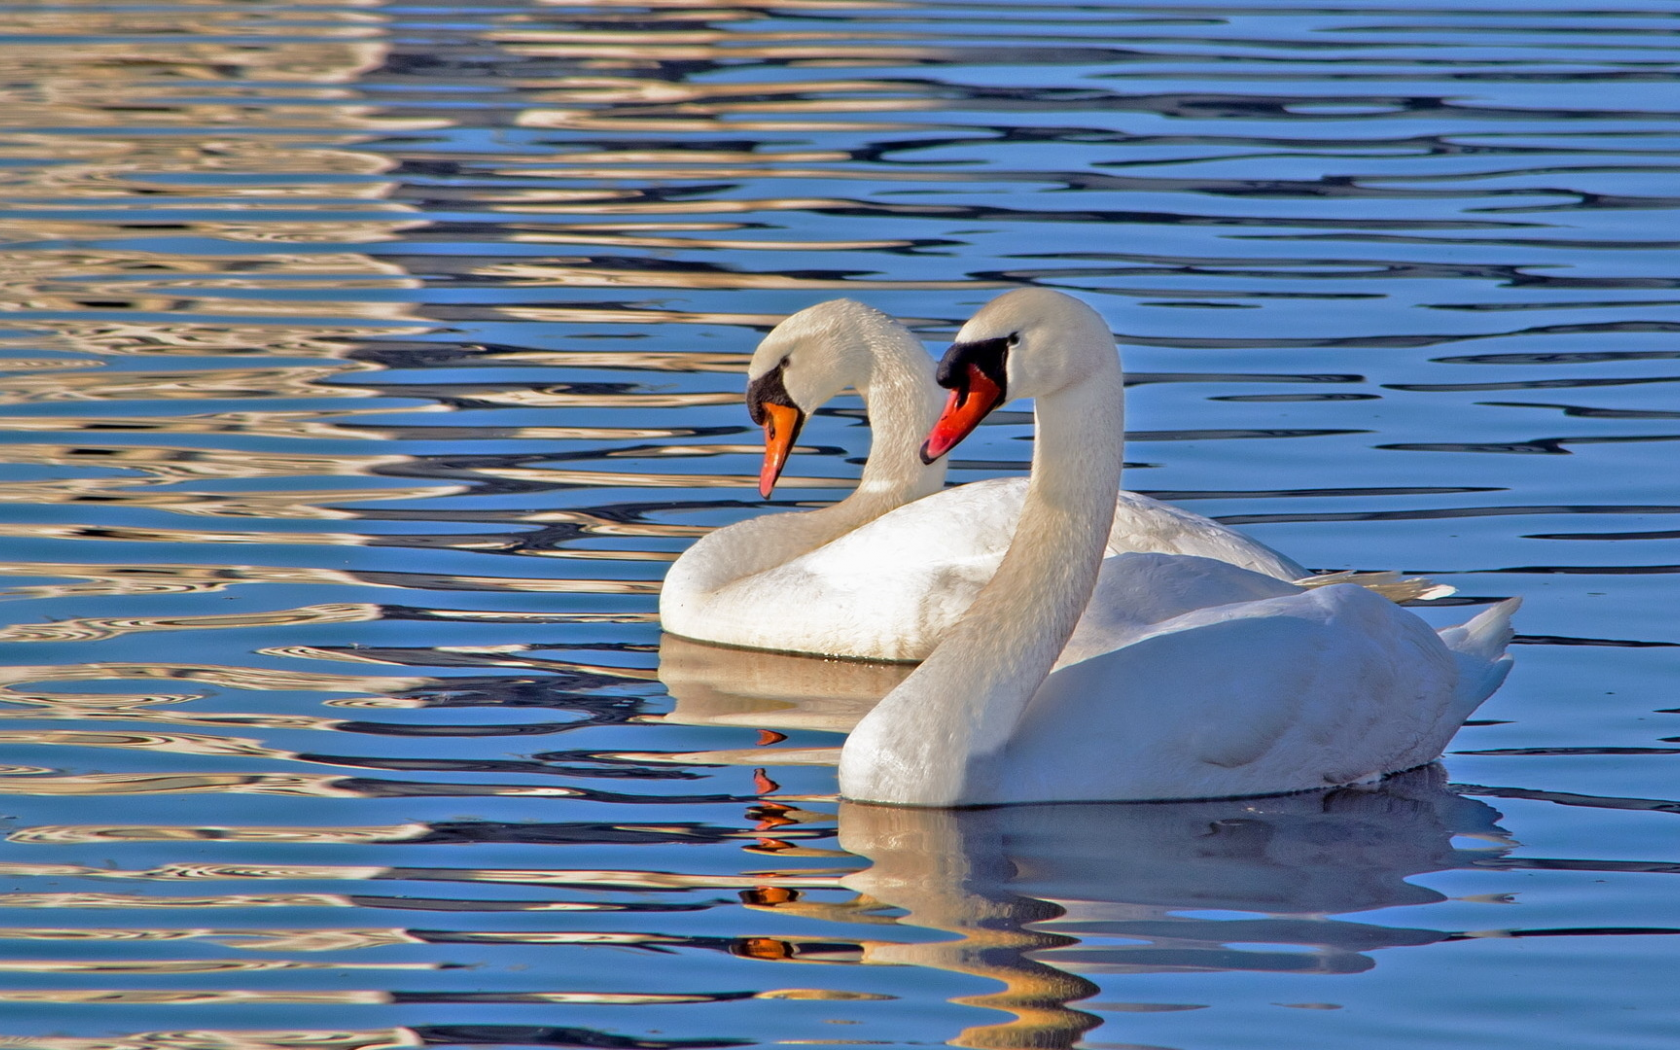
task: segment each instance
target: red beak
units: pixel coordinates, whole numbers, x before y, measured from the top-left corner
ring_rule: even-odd
[[[1004,401],[1004,390],[976,365],[971,363],[966,366],[964,384],[952,390],[943,413],[930,432],[921,450],[921,457],[924,463],[931,463],[947,453],[964,439],[978,426],[982,419]]]

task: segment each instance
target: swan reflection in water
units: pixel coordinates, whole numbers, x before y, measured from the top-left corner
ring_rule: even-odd
[[[1247,971],[1331,975],[1363,972],[1375,966],[1374,950],[1460,939],[1463,934],[1358,921],[1363,912],[1443,901],[1444,895],[1407,880],[1501,854],[1513,845],[1491,807],[1448,790],[1440,765],[1390,778],[1376,787],[1204,802],[1040,804],[972,809],[916,808],[840,803],[839,844],[872,863],[840,881],[856,898],[826,902],[774,885],[742,894],[748,905],[885,929],[895,925],[948,932],[957,938],[909,944],[877,936],[858,939],[862,964],[919,966],[992,978],[1004,989],[955,1001],[1006,1012],[1009,1020],[966,1028],[949,1045],[996,1048],[1069,1048],[1103,1019],[1069,1005],[1099,992],[1089,975]],[[817,729],[843,733],[910,668],[718,648],[666,638],[660,674],[677,702],[669,721],[778,730]],[[739,760],[778,764],[778,749],[742,749]],[[799,750],[799,762],[834,761],[837,748]],[[798,958],[797,946],[747,953],[766,958]],[[1480,848],[1462,848],[1454,839],[1479,841]]]
[[[1372,950],[1435,943],[1453,935],[1442,931],[1364,923],[1347,915],[1445,900],[1437,891],[1407,881],[1411,876],[1455,868],[1509,846],[1490,807],[1446,790],[1439,765],[1393,778],[1379,787],[1214,802],[1029,805],[963,811],[841,804],[840,844],[873,864],[843,881],[849,889],[907,912],[898,922],[960,935],[955,942],[877,945],[865,961],[925,966],[996,978],[1005,990],[961,1001],[1009,1012],[1012,1021],[969,1028],[951,1041],[955,1046],[1069,1048],[1100,1019],[1066,1005],[1099,991],[1083,974],[1253,971],[1322,974],[1358,973],[1375,966]],[[1455,849],[1454,836],[1482,837],[1490,850]]]
[[[665,722],[686,725],[729,726],[780,732],[808,730],[845,734],[885,695],[914,670],[915,664],[854,661],[715,646],[665,634],[660,643],[658,675],[674,702],[674,709],[662,717]],[[839,742],[829,746],[768,752],[755,749],[689,754],[691,761],[727,764],[838,764]]]

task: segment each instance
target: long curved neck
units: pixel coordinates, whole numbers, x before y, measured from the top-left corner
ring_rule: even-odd
[[[1016,536],[998,571],[966,615],[924,663],[860,723],[847,742],[841,761],[841,791],[846,798],[945,806],[1008,797],[993,784],[995,762],[1039,685],[1043,682],[1079,620],[1095,584],[1112,519],[1123,459],[1123,382],[1112,344],[1096,373],[1083,382],[1039,399],[1035,410],[1036,436],[1031,478]]]
[[[851,382],[862,395],[871,426],[869,454],[856,489],[844,501],[811,511],[764,515],[711,533],[691,549],[704,555],[679,561],[680,570],[697,590],[714,591],[787,562],[835,540],[898,507],[942,489],[948,465],[942,460],[927,466],[919,458],[920,442],[940,414],[944,393],[934,380],[934,362],[917,340],[898,326],[854,333],[856,340],[842,359],[852,363],[855,375]]]
[[[901,329],[868,334],[865,339],[870,366],[867,378],[856,384],[863,398],[872,432],[869,454],[856,492],[843,503],[888,503],[878,514],[940,490],[946,481],[947,463],[943,458],[930,465],[922,463],[919,452],[924,437],[939,418],[945,395],[934,379],[935,363],[922,346]]]

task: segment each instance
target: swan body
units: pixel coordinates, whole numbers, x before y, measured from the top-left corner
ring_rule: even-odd
[[[1412,613],[1361,587],[1347,584],[1305,588],[1214,559],[1142,552],[1104,558],[1122,462],[1121,373],[1113,341],[1103,320],[1078,300],[1043,288],[1009,292],[987,305],[963,328],[941,367],[940,380],[954,389],[950,405],[929,436],[923,455],[942,455],[1008,397],[1034,397],[1037,431],[1029,486],[1013,541],[994,576],[926,660],[859,722],[841,750],[841,795],[852,800],[931,806],[1024,802],[1194,799],[1281,793],[1365,782],[1433,761],[1462,722],[1504,680],[1515,599],[1499,604],[1464,624],[1436,633]]]
[[[818,548],[718,588],[700,601],[661,601],[665,628],[675,634],[736,646],[866,659],[913,661],[924,659],[994,575],[1012,538],[1026,491],[1024,477],[975,481],[911,502]],[[1200,554],[1271,572],[1266,578],[1293,579],[1307,574],[1288,560],[1204,518],[1124,490],[1116,495],[1116,524],[1105,550],[1111,554],[1139,551]]]
[[[749,366],[749,402],[757,418],[767,403],[784,415],[767,417],[766,496],[806,414],[851,385],[865,398],[875,434],[858,489],[839,504],[813,511],[766,515],[714,531],[695,543],[668,571],[659,601],[662,626],[671,634],[725,645],[852,658],[913,661],[924,659],[990,580],[1012,539],[1028,487],[1026,478],[995,479],[944,489],[946,462],[924,463],[915,453],[921,438],[938,417],[943,395],[934,378],[934,363],[911,333],[887,315],[847,299],[815,305],[787,318],[762,341]],[[1204,517],[1125,490],[1117,492],[1105,550],[1194,555],[1224,561],[1283,581],[1305,578],[1309,570],[1275,550]]]

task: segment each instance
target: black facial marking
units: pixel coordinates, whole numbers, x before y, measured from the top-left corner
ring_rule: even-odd
[[[784,385],[783,371],[787,362],[785,358],[771,370],[750,381],[745,395],[749,414],[755,425],[763,426],[766,422],[763,405],[767,403],[794,408],[803,418],[803,412],[791,398]]]
[[[1015,340],[1014,336],[972,342],[952,344],[941,360],[936,373],[938,383],[944,388],[962,390],[967,388],[969,367],[973,366],[995,383],[1001,391],[1006,391],[1007,358],[1009,349]]]

